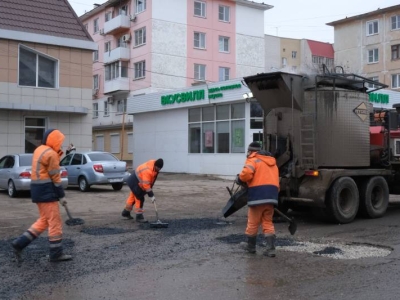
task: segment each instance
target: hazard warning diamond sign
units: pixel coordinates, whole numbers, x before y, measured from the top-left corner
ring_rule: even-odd
[[[368,118],[369,114],[369,112],[365,103],[363,102],[352,111],[363,121],[364,121]]]

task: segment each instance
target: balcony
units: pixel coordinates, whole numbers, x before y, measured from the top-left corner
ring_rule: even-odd
[[[130,49],[125,47],[119,47],[114,49],[109,52],[104,53],[103,61],[104,63],[105,64],[120,60],[125,61],[130,59]]]
[[[112,93],[120,91],[129,91],[129,78],[125,77],[119,77],[112,80],[106,81],[105,80],[104,89],[104,94]]]
[[[130,16],[121,14],[106,22],[105,21],[104,28],[104,34],[116,34],[120,33],[129,29],[131,25],[130,20]]]

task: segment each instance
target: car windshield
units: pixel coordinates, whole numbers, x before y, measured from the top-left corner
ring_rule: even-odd
[[[20,156],[19,165],[22,166],[31,166],[32,164],[32,155],[22,155]]]
[[[88,158],[89,157],[91,161],[118,161],[118,159],[111,154],[109,153],[90,153],[92,154],[88,154]]]

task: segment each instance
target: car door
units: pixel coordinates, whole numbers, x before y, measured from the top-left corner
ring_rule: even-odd
[[[5,189],[7,188],[8,183],[8,179],[10,176],[11,172],[11,168],[13,167],[15,159],[11,156],[6,156],[0,159],[0,188]]]
[[[73,156],[71,160],[70,164],[68,168],[68,177],[70,181],[71,179],[71,183],[76,184],[78,184],[78,179],[81,172],[82,164],[82,154],[80,153],[72,153]]]

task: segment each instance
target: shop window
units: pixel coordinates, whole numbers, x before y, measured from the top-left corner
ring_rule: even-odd
[[[251,102],[250,107],[250,129],[263,129],[263,110],[261,106],[258,102]]]
[[[244,153],[245,151],[245,146],[244,142],[245,136],[245,121],[243,120],[239,120],[237,121],[232,121],[231,124],[231,131],[232,135],[231,142],[231,152],[234,153]]]
[[[189,124],[189,153],[201,153],[200,149],[200,145],[201,131],[200,123],[195,123],[197,124]]]
[[[229,121],[225,121],[223,122],[217,122],[216,125],[216,141],[217,153],[229,153]]]
[[[36,148],[40,145],[44,136],[44,133],[46,129],[46,119],[42,118],[26,117],[25,120],[25,153],[33,153]]]
[[[202,133],[203,131],[202,142],[203,147],[202,152],[205,153],[214,153],[215,147],[214,134],[215,130],[214,127],[215,123],[214,122],[211,122],[207,123],[203,123],[202,126]]]

